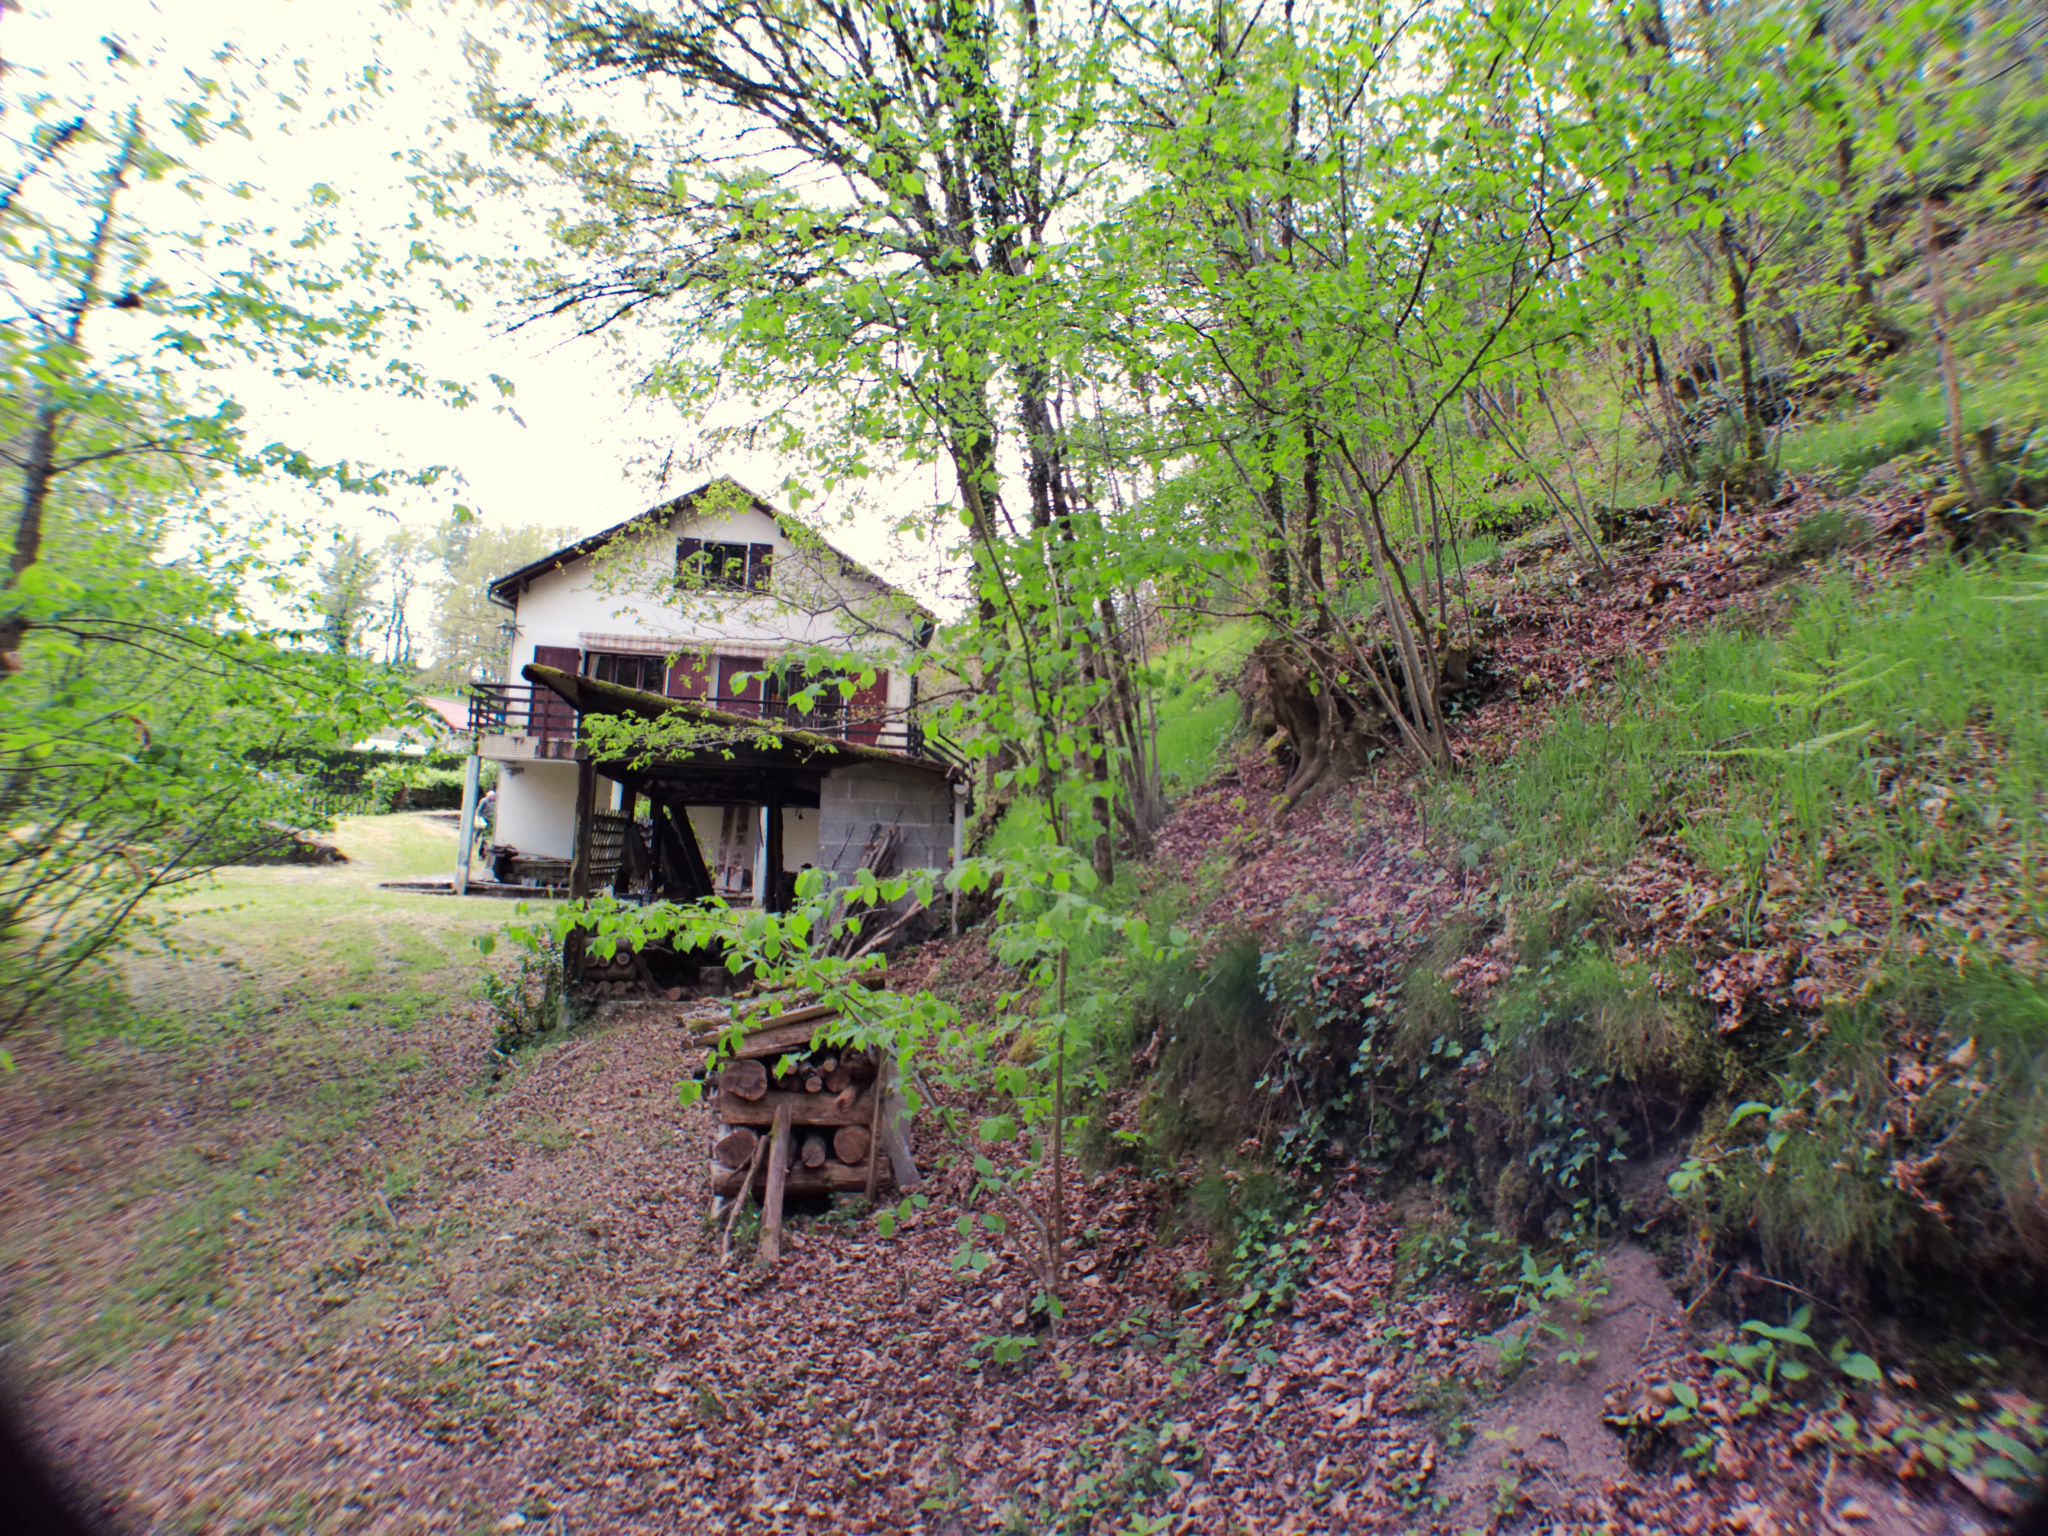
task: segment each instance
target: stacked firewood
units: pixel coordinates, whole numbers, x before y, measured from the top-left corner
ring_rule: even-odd
[[[883,1053],[819,1045],[814,1036],[838,1017],[838,1009],[822,1003],[748,1021],[733,1048],[724,1049],[730,1026],[688,1036],[690,1046],[721,1046],[723,1059],[706,1084],[718,1124],[711,1150],[710,1188],[715,1198],[728,1199],[750,1193],[759,1198],[764,1220],[763,1251],[779,1247],[782,1202],[785,1193],[876,1193],[885,1178],[905,1189],[917,1180],[889,1059]]]

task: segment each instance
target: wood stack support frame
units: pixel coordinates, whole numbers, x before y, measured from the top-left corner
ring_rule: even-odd
[[[720,1126],[711,1152],[710,1187],[714,1198],[732,1198],[751,1188],[763,1211],[762,1257],[771,1262],[779,1255],[784,1194],[847,1193],[875,1197],[885,1179],[907,1192],[920,1177],[910,1153],[904,1106],[888,1054],[820,1046],[815,1033],[839,1016],[836,1006],[817,1005],[783,1012],[748,1026],[708,1086]],[[698,1048],[719,1045],[729,1029],[694,1034],[687,1043]]]

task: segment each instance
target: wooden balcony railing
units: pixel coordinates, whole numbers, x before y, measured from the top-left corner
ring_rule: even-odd
[[[691,700],[728,713],[965,768],[965,759],[952,745],[929,734],[921,723],[895,714],[863,712],[837,700],[822,701],[811,710],[797,710],[784,700],[722,696]],[[572,742],[578,734],[578,712],[552,690],[535,684],[474,684],[470,690],[468,729],[472,736],[505,734],[533,736],[544,742]]]

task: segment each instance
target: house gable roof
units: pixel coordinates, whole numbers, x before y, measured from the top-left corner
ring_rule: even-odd
[[[754,492],[727,477],[721,477],[547,555],[489,583],[486,590],[491,599],[507,607],[515,605],[518,593],[533,579],[586,558],[628,532],[686,513],[715,489],[728,488],[744,497],[749,507],[770,518],[787,538],[789,534],[787,524],[795,523],[806,539],[815,540],[822,548],[841,561],[848,570],[876,584],[882,591],[908,599],[921,615],[936,622],[936,615],[890,583]]]

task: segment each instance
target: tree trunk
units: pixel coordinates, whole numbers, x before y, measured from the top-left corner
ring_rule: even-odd
[[[1748,306],[1748,280],[1739,259],[1737,239],[1732,220],[1724,217],[1720,227],[1719,237],[1729,283],[1731,315],[1735,322],[1741,395],[1743,411],[1745,455],[1750,464],[1751,490],[1756,491],[1755,478],[1761,471],[1766,452],[1761,407],[1756,386],[1753,335]]]
[[[44,385],[26,462],[7,577],[0,593],[13,593],[24,573],[39,561],[49,493],[59,473],[55,454],[66,414],[58,401],[54,384]],[[79,367],[81,333],[86,316],[102,302],[98,286],[110,244],[117,201],[142,140],[138,117],[132,110],[122,147],[105,176],[100,203],[87,249],[84,268],[64,308],[69,312],[61,331],[61,368]],[[18,609],[0,616],[0,679],[21,669],[19,652],[30,623]]]
[[[1966,451],[1960,390],[1960,372],[1949,328],[1941,259],[1937,244],[1937,229],[1931,199],[1923,194],[1921,203],[1922,258],[1926,268],[1930,318],[1938,352],[1945,401],[1948,445],[1958,480],[1972,511],[1980,510],[1986,505],[1969,467]]]

